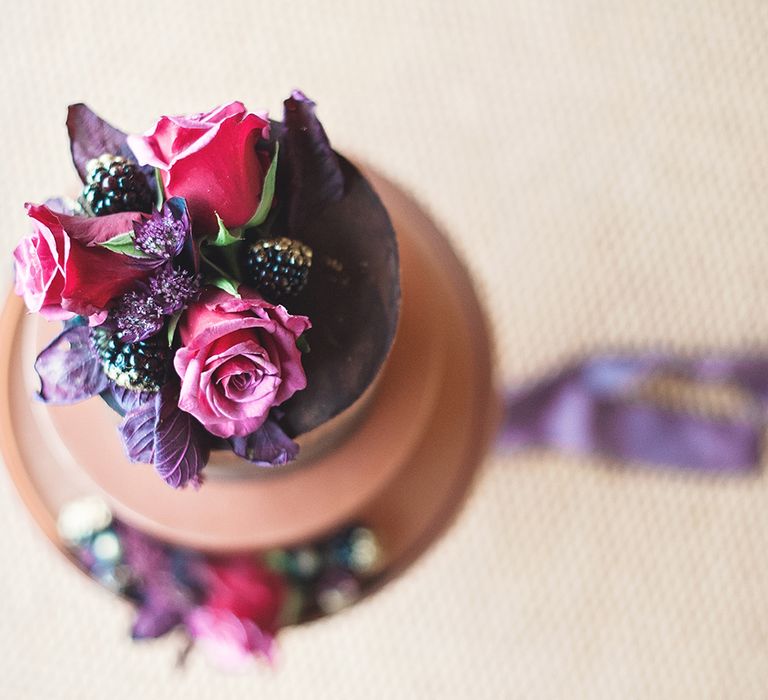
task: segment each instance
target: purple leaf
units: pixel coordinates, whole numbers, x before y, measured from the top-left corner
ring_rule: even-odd
[[[131,630],[132,640],[151,639],[157,638],[169,632],[183,621],[185,614],[191,606],[180,601],[165,587],[148,586],[144,592],[145,598],[139,608]]]
[[[153,392],[141,392],[122,387],[114,383],[110,382],[105,392],[102,392],[102,397],[114,410],[122,415],[137,408],[143,404],[150,402],[154,407],[154,402],[156,394]]]
[[[137,639],[156,638],[166,633],[182,622],[185,616],[194,605],[194,592],[190,587],[179,582],[174,575],[173,560],[168,548],[160,542],[118,521],[116,528],[123,550],[123,561],[130,569],[138,584],[138,594],[141,601],[132,630],[132,638]]]
[[[82,180],[85,184],[87,173],[87,164],[91,159],[96,158],[106,153],[121,156],[135,162],[136,158],[126,142],[126,134],[103,120],[84,104],[78,103],[68,107],[67,125],[73,162]],[[140,169],[147,178],[151,188],[155,189],[155,178],[153,168],[145,166]]]
[[[275,420],[268,419],[258,430],[245,437],[234,436],[228,439],[234,453],[260,466],[270,467],[283,465],[296,458],[300,447],[286,435]]]
[[[154,457],[154,430],[156,415],[156,403],[152,401],[139,405],[128,412],[120,426],[119,430],[128,458],[133,462],[152,464]]]
[[[58,404],[70,404],[87,399],[102,392],[107,388],[109,381],[102,368],[89,337],[89,328],[85,326],[74,326],[63,330],[39,355],[35,363],[35,369],[40,378],[41,388],[38,397],[47,403]]]
[[[122,545],[124,562],[130,567],[133,573],[143,582],[148,582],[153,580],[164,572],[170,570],[170,558],[168,547],[158,540],[120,521],[115,521],[114,526]]]
[[[174,488],[182,488],[190,482],[200,484],[200,474],[207,462],[210,450],[209,440],[205,431],[196,419],[178,408],[178,387],[167,384],[158,393],[156,400],[156,418],[154,428],[155,437],[154,446],[154,461],[155,469],[166,482]]]
[[[305,222],[323,210],[328,204],[340,200],[344,193],[344,179],[337,156],[331,147],[325,132],[314,111],[315,104],[299,91],[294,91],[284,103],[284,130],[281,136],[281,147],[285,152],[291,180],[291,197],[289,219],[291,232],[301,228]]]

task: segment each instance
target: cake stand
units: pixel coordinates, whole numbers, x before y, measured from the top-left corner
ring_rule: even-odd
[[[56,517],[63,504],[87,495],[100,495],[120,519],[164,541],[209,552],[256,551],[301,544],[356,520],[375,530],[385,557],[377,585],[400,572],[446,528],[465,497],[496,428],[500,405],[493,384],[489,335],[482,309],[468,274],[434,224],[401,189],[369,169],[363,170],[390,214],[398,239],[401,263],[402,309],[397,335],[389,357],[372,389],[333,424],[332,438],[302,437],[309,457],[292,467],[264,470],[222,453],[213,453],[203,489],[173,491],[147,465],[131,464],[125,457],[115,428],[121,419],[96,398],[74,406],[50,407],[32,399],[38,384],[32,367],[36,353],[59,331],[59,325],[27,314],[19,298],[10,294],[0,321],[0,443],[5,462],[18,492],[40,528],[61,551],[67,551],[57,532]]]

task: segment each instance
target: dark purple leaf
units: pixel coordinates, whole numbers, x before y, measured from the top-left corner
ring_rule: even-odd
[[[199,484],[201,480],[200,475],[208,460],[210,449],[207,434],[198,421],[189,414],[178,409],[178,388],[171,384],[166,384],[156,396],[156,409],[154,455],[155,468],[162,478],[173,488],[182,488],[189,483]]]
[[[268,419],[258,430],[245,437],[234,436],[228,440],[235,454],[260,466],[270,467],[283,465],[296,458],[300,447],[288,437],[274,420]]]
[[[116,519],[114,527],[121,543],[124,561],[141,581],[148,582],[161,572],[169,570],[170,566],[170,554],[167,546],[160,541]]]
[[[87,172],[87,164],[91,159],[96,158],[106,153],[121,156],[135,162],[136,158],[126,142],[126,134],[103,120],[84,104],[78,103],[68,107],[67,125],[73,162],[82,180],[85,184]],[[155,185],[155,177],[153,168],[145,166],[140,169],[147,178],[150,186],[154,191]]]
[[[132,638],[137,639],[156,638],[166,633],[182,622],[184,617],[194,604],[195,593],[188,585],[178,581],[174,574],[173,558],[167,546],[133,528],[119,522],[115,526],[122,546],[124,563],[129,567],[136,581],[138,598],[141,602],[132,629]]]
[[[134,391],[110,382],[106,390],[101,393],[103,400],[114,410],[121,415],[125,415],[126,413],[135,409],[146,402],[151,402],[154,406],[155,397],[155,393]]]
[[[298,230],[290,229],[289,236],[303,241],[314,249],[314,261],[306,289],[291,303],[291,313],[308,315],[314,327],[306,335],[312,351],[301,358],[309,385],[283,405],[286,414],[281,423],[291,437],[307,432],[341,412],[359,398],[376,376],[390,350],[397,326],[400,306],[399,259],[395,234],[386,210],[370,185],[355,167],[339,155],[339,161],[345,182],[344,197],[339,201],[328,204],[322,212],[310,218]]]
[[[151,639],[158,638],[171,631],[183,621],[185,613],[192,607],[188,604],[184,604],[171,591],[164,587],[149,586],[144,590],[145,599],[139,607],[131,631],[132,640]]]
[[[332,149],[322,125],[315,115],[315,104],[299,91],[294,91],[284,103],[284,129],[281,135],[281,148],[290,173],[291,193],[290,197],[289,224],[291,229],[299,228],[328,205],[341,199],[344,193],[344,180],[337,155]]]
[[[119,430],[128,458],[133,462],[151,464],[154,460],[154,431],[156,415],[156,402],[152,401],[139,405],[128,412],[120,426]]]
[[[70,404],[87,399],[104,391],[108,384],[108,380],[97,357],[89,336],[88,326],[74,326],[63,330],[39,355],[35,363],[35,369],[40,378],[41,386],[39,397],[47,403],[58,404]]]

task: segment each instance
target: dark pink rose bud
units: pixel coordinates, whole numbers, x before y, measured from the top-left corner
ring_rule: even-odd
[[[218,107],[206,113],[182,116],[162,116],[152,130],[141,136],[133,135],[128,137],[128,144],[141,164],[159,168],[166,194],[186,198],[197,234],[207,235],[217,231],[216,211],[228,228],[235,228],[243,225],[252,217],[258,206],[269,158],[267,154],[257,151],[256,145],[260,137],[268,135],[269,123],[266,116],[248,112],[241,102],[234,102]]]

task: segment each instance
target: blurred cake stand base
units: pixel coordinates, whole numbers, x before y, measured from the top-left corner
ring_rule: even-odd
[[[27,314],[19,298],[10,295],[0,322],[0,443],[7,467],[24,503],[47,536],[64,551],[56,529],[56,517],[63,504],[86,495],[101,495],[121,520],[170,543],[212,552],[255,551],[304,543],[351,522],[363,522],[376,533],[384,553],[384,577],[389,579],[415,558],[441,533],[461,505],[496,428],[499,404],[492,381],[490,341],[482,310],[468,275],[437,228],[408,196],[388,181],[366,169],[366,173],[391,215],[400,248],[403,303],[399,328],[392,352],[378,379],[374,392],[357,407],[342,439],[296,468],[265,470],[232,461],[232,457],[214,453],[203,489],[175,491],[166,486],[148,466],[128,463],[115,430],[120,419],[98,398],[70,407],[48,407],[31,399],[37,387],[32,364],[37,353],[58,331],[58,325]]]

